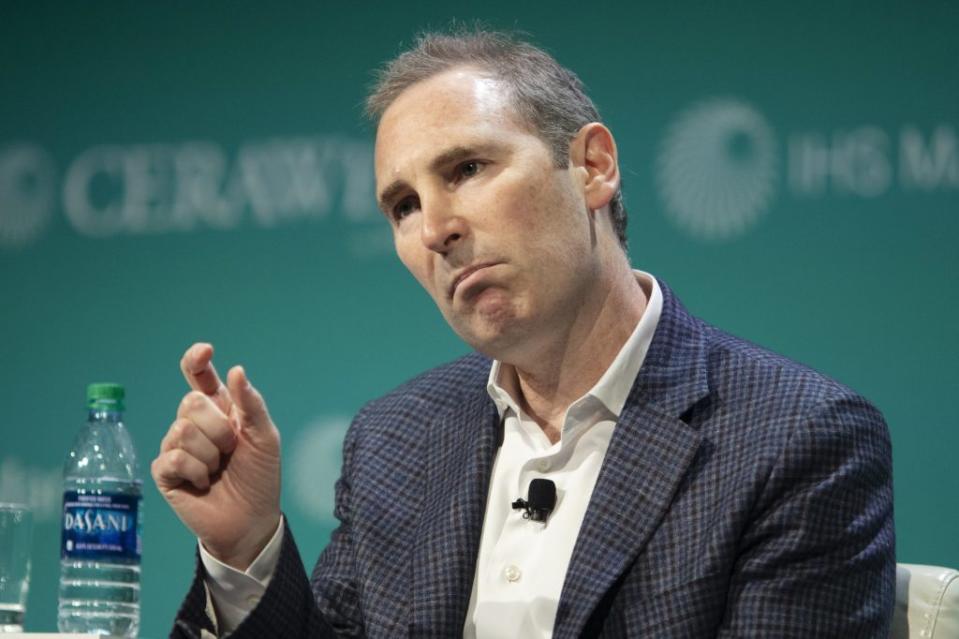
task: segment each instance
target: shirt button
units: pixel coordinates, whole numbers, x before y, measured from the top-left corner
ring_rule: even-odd
[[[516,565],[511,565],[506,567],[504,571],[504,575],[508,582],[515,582],[519,581],[522,575],[521,571]]]
[[[542,472],[547,472],[550,468],[550,463],[547,459],[543,459],[538,462],[538,469]]]
[[[251,594],[246,597],[246,602],[251,606],[256,606],[260,601],[260,596],[255,594]]]

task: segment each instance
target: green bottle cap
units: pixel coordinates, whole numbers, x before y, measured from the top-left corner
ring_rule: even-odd
[[[95,408],[112,411],[123,411],[125,393],[123,385],[112,383],[93,383],[87,386],[87,407],[91,409]]]

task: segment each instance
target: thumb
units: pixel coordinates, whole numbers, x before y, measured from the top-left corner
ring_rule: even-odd
[[[251,384],[242,366],[235,366],[228,372],[228,387],[230,395],[239,413],[239,427],[244,428],[250,428],[256,430],[268,429],[272,424],[265,402],[262,396]]]

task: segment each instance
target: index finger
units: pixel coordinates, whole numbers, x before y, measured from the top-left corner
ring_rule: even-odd
[[[201,392],[213,398],[224,412],[229,412],[229,400],[228,391],[220,379],[212,363],[213,349],[212,345],[207,343],[196,343],[185,352],[180,364],[181,370],[189,386],[193,389]],[[228,403],[224,406],[224,401]]]

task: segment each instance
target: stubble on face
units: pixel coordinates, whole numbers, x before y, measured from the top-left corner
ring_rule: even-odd
[[[400,179],[418,196],[422,209],[393,225],[398,256],[432,297],[451,327],[475,349],[500,359],[513,351],[530,349],[581,304],[591,265],[583,261],[592,251],[589,217],[567,169],[557,169],[549,148],[518,120],[501,83],[469,69],[458,69],[435,76],[407,89],[384,114],[377,136],[377,188]],[[449,146],[480,147],[489,142],[499,151],[476,158],[487,163],[477,176],[451,185],[443,174],[433,174],[429,168],[431,160]],[[457,271],[484,262],[496,263],[471,280],[450,298],[448,288]],[[439,251],[426,229],[445,224],[456,239]]]

